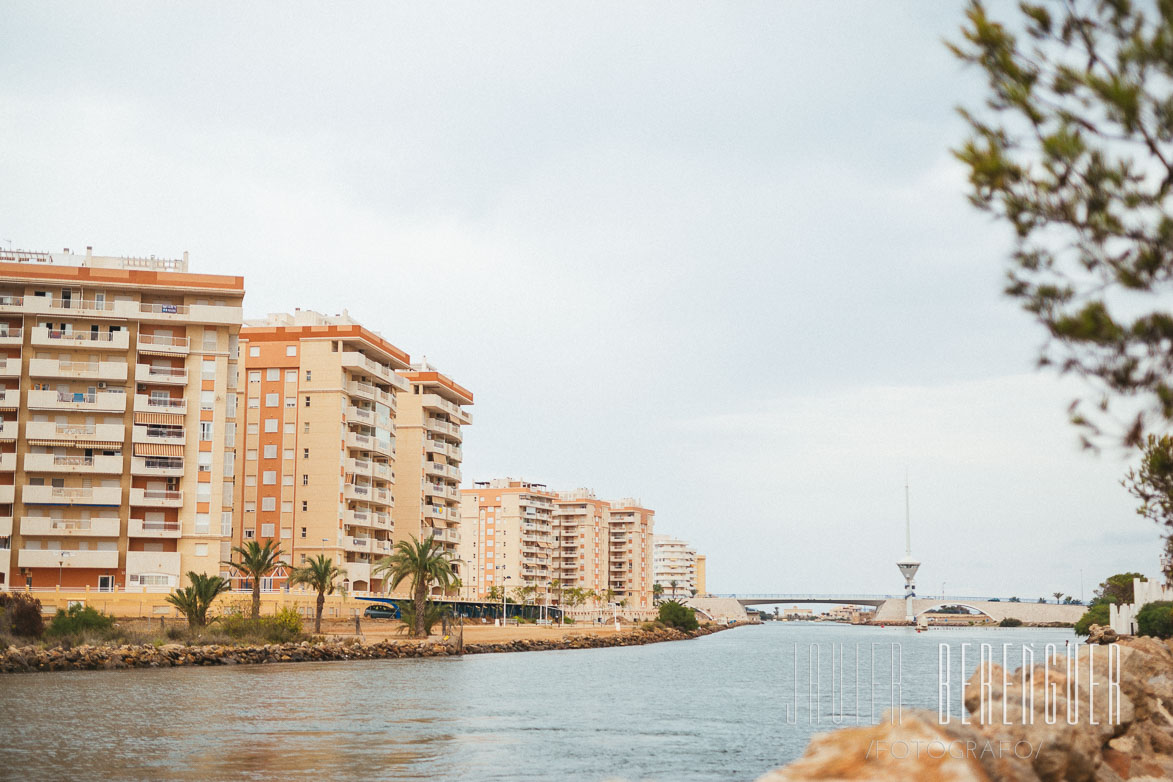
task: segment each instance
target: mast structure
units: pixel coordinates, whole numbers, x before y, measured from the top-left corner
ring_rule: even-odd
[[[913,600],[915,596],[915,577],[921,563],[911,556],[911,534],[909,489],[908,480],[906,475],[905,491],[906,507],[906,514],[905,537],[906,545],[905,556],[896,563],[905,581],[905,605],[906,621],[915,622],[915,613],[913,607]]]

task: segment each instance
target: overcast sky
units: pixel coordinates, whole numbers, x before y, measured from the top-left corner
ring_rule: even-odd
[[[657,530],[688,539],[709,557],[709,589],[718,592],[897,592],[903,537],[905,471],[912,482],[913,552],[923,561],[919,591],[1030,597],[1078,592],[1123,569],[1157,572],[1158,534],[1119,485],[1125,457],[1081,453],[1063,412],[1077,388],[1031,367],[1043,334],[1000,293],[1008,233],[967,206],[963,173],[947,152],[966,132],[952,107],[981,99],[981,78],[954,62],[941,43],[960,24],[962,3],[651,3],[240,4],[0,2],[0,238],[18,248],[176,257],[188,249],[194,271],[244,275],[246,318],[299,307],[351,314],[418,358],[422,355],[476,394],[475,425],[466,429],[465,481],[512,475],[566,488],[588,485],[607,498],[635,495],[657,511]]]

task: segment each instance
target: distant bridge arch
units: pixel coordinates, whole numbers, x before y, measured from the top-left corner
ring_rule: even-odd
[[[927,598],[913,598],[912,612],[915,617],[937,607],[949,605],[962,605],[997,621],[1008,618],[1015,618],[1027,623],[1059,623],[1074,624],[1086,610],[1086,606],[1075,604],[1016,602],[998,598],[966,596],[946,596]],[[906,603],[904,595],[878,594],[759,593],[709,595],[705,600],[722,600],[728,605],[735,601],[744,610],[745,606],[758,605],[804,603],[872,606],[876,608],[875,622],[903,622],[906,618]],[[693,597],[689,604],[696,604],[698,599]]]

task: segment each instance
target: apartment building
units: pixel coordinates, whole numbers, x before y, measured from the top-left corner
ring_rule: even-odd
[[[511,592],[516,587],[534,587],[534,598],[540,602],[545,599],[551,579],[556,578],[554,565],[558,560],[554,543],[553,512],[557,495],[542,484],[512,479],[498,479],[474,483],[473,488],[461,490],[461,535],[458,547],[459,557],[467,566],[464,595],[484,599],[494,586],[503,586]]]
[[[217,573],[231,536],[237,372],[237,341],[244,290],[242,277],[190,274],[187,254],[177,260],[98,256],[88,247],[85,253],[0,251],[0,586],[165,592],[183,583],[187,571]]]
[[[401,372],[412,370],[408,354],[345,314],[329,316],[306,309],[247,322],[239,334],[246,392],[236,446],[242,462],[238,484],[236,542],[278,540],[285,560],[295,566],[323,552],[346,570],[348,587],[353,591],[383,591],[383,580],[372,577],[371,564],[391,552],[395,532],[393,490],[397,482],[397,410],[411,386]],[[280,570],[264,587],[278,588],[287,574]]]
[[[609,514],[610,544],[608,562],[609,583],[612,591],[631,608],[650,608],[652,604],[652,575],[654,520],[654,511],[643,507],[638,499],[626,498],[611,503]]]
[[[695,564],[696,578],[695,587],[699,596],[704,596],[708,594],[707,589],[707,576],[706,572],[707,566],[707,556],[702,554],[697,554]]]
[[[554,505],[553,528],[556,557],[553,569],[563,588],[575,587],[593,591],[597,594],[605,594],[608,588],[609,534],[609,503],[596,497],[590,489],[581,488],[571,491],[558,492]]]
[[[663,588],[664,597],[670,599],[681,599],[691,597],[695,591],[699,594],[697,575],[697,555],[695,549],[686,542],[667,535],[655,535],[653,554],[653,583],[658,584]]]
[[[435,538],[454,559],[459,560],[459,545],[461,537],[461,497],[462,427],[472,423],[472,416],[465,408],[473,403],[473,394],[428,364],[425,360],[402,373],[409,385],[408,391],[399,395],[399,408],[396,415],[397,453],[393,539],[399,541],[411,536]],[[463,578],[463,566],[457,561],[453,568]],[[405,593],[409,585],[405,583],[402,588]]]

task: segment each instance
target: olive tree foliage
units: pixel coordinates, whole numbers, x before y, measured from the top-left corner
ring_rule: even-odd
[[[988,85],[985,106],[960,109],[972,133],[954,153],[967,169],[971,203],[1013,227],[1016,245],[1008,264],[1007,294],[1020,302],[1046,330],[1039,363],[1087,380],[1089,388],[1069,409],[1085,447],[1095,447],[1107,437],[1119,437],[1127,445],[1139,445],[1147,432],[1173,424],[1173,314],[1167,311],[1173,287],[1173,223],[1169,201],[1173,186],[1173,0],[1068,0],[1043,4],[1021,3],[1006,23],[991,18],[983,2],[969,4],[961,40],[948,46],[962,60],[982,70]]]

